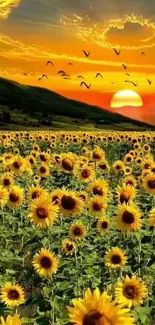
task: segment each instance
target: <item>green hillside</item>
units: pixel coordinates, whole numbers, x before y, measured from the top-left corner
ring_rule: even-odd
[[[154,130],[155,127],[123,116],[119,114],[110,112],[104,109],[66,98],[54,92],[44,88],[23,85],[13,81],[2,78],[0,78],[0,129],[30,129],[34,128],[41,129],[45,128],[58,129],[93,129],[131,130]]]

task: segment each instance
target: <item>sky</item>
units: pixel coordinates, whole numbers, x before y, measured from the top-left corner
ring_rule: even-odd
[[[155,124],[155,0],[112,0],[108,1],[98,0],[17,0],[0,0],[0,76],[26,84],[47,88],[65,96],[117,112],[133,118]],[[114,95],[120,90],[132,90],[138,93],[142,99],[143,107],[133,107],[129,105],[125,107],[111,107],[110,103]],[[71,77],[67,79],[58,74],[59,69],[64,71]],[[89,90],[84,85],[80,86],[81,81],[85,81],[87,85],[91,85]],[[49,78],[38,81],[42,74],[46,74]],[[53,65],[45,66],[48,60],[52,61]],[[97,72],[101,73],[102,77],[95,78]],[[90,53],[89,57],[85,56],[83,50]],[[120,54],[116,55],[114,49],[120,50]],[[129,82],[124,81],[133,81],[137,86]],[[81,74],[84,79],[77,78]],[[127,68],[122,68],[124,63]],[[151,80],[150,85],[147,79]],[[69,61],[73,65],[68,65]]]

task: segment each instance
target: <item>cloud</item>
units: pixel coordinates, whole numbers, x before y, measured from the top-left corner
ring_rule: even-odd
[[[40,47],[34,44],[28,46],[20,41],[16,40],[13,39],[6,35],[1,33],[0,36],[0,56],[7,59],[12,60],[17,59],[21,59],[29,61],[45,60],[50,58],[52,60],[72,60],[72,61],[90,65],[107,66],[120,67],[120,62],[113,61],[103,60],[88,59],[84,57],[78,57],[74,55],[62,54],[54,53],[50,51],[50,50],[40,46]],[[128,64],[128,67],[141,68],[150,68],[155,69],[155,66],[150,64],[144,64],[142,65],[134,63],[135,64]]]
[[[0,0],[0,19],[4,19],[8,18],[9,14],[11,13],[12,9],[18,7],[21,1],[22,0]]]

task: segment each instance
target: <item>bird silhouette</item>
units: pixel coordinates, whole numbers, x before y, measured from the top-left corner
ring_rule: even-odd
[[[88,85],[84,82],[81,82],[80,87],[83,85],[86,85],[84,86],[88,89],[90,89],[91,85],[91,82],[90,85]]]
[[[88,53],[84,50],[82,50],[86,57],[89,57],[90,53],[90,49]]]
[[[68,64],[69,66],[73,66],[73,65],[70,61]]]
[[[80,75],[76,78],[80,78],[84,79],[84,77]]]
[[[23,73],[23,75],[27,76],[28,74],[27,73]]]
[[[136,87],[138,85],[138,81],[136,85],[136,83],[129,80],[125,80],[126,83],[130,83],[134,85]]]
[[[43,74],[42,76],[42,80],[44,78],[48,79],[47,75]]]
[[[146,55],[146,53],[145,52],[141,52],[141,55]]]
[[[122,65],[125,70],[127,69],[127,65],[123,64]]]
[[[62,70],[61,70],[57,72],[59,73],[57,74],[62,74],[66,75],[66,72]]]
[[[47,61],[46,65],[52,64],[50,65],[54,66],[55,65],[51,62],[53,61]]]
[[[152,83],[153,82],[149,79],[147,79],[147,80],[150,86]]]
[[[122,50],[116,50],[114,47],[113,49],[116,54],[116,55],[120,55],[121,51]]]
[[[101,73],[97,73],[95,78],[99,77],[100,76],[103,80],[103,75],[102,77]]]
[[[128,76],[130,76],[130,74],[128,73],[125,74]]]
[[[42,81],[42,78],[38,78],[38,81]]]
[[[71,78],[69,77],[64,77],[64,80],[71,80]]]

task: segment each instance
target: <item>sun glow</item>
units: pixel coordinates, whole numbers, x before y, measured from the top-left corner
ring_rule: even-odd
[[[117,108],[121,107],[128,106],[138,107],[143,106],[143,101],[140,95],[137,93],[131,90],[123,90],[114,94],[110,103],[111,108]]]

